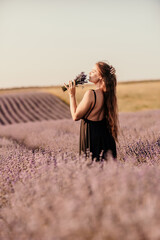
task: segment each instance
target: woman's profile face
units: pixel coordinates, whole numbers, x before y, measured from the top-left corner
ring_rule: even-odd
[[[92,69],[90,73],[89,74],[89,80],[90,82],[97,83],[99,81],[101,77],[99,73],[97,65],[95,64]]]

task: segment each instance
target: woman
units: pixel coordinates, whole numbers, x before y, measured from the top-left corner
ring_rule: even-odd
[[[92,160],[99,161],[102,159],[106,159],[109,149],[114,159],[118,158],[117,157],[116,144],[118,132],[118,112],[117,108],[116,87],[117,82],[114,68],[108,64],[104,62],[97,62],[94,66],[92,70],[89,74],[89,81],[97,85],[95,90],[91,89],[87,91],[77,107],[75,95],[76,94],[75,87],[75,80],[72,85],[72,81],[69,81],[69,86],[65,85],[68,91],[70,98],[70,109],[73,120],[77,121],[81,119],[80,131],[79,148],[79,155],[83,152],[87,155],[88,149],[92,154]]]

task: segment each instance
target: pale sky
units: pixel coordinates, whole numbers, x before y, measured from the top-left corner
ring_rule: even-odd
[[[96,62],[105,60],[115,67],[118,81],[160,79],[160,0],[75,0],[0,0],[0,88],[20,87],[31,86],[50,86],[62,84],[74,79],[83,70],[87,75]]]

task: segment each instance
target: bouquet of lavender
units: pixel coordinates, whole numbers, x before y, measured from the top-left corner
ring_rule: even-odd
[[[75,81],[75,85],[84,84],[84,83],[88,83],[87,79],[86,81],[87,75],[84,74],[84,72],[82,72],[74,79]],[[62,90],[65,91],[68,89],[64,86],[62,86]],[[68,84],[67,87],[69,86]]]

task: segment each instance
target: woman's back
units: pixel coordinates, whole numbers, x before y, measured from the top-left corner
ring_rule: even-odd
[[[91,110],[93,106],[94,106],[93,110],[91,111],[89,115],[88,116],[88,112],[85,116],[88,120],[95,121],[102,121],[100,120],[104,119],[105,115],[104,102],[104,97],[103,92],[99,89],[95,90],[94,89],[95,94],[95,96],[93,92],[92,99],[92,104],[90,110]],[[95,106],[93,105],[95,104]]]

